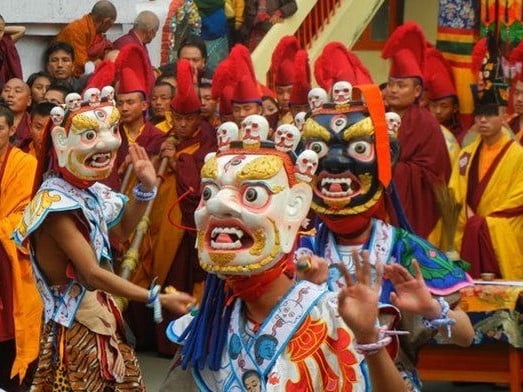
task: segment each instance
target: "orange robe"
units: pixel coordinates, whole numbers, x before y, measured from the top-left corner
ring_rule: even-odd
[[[41,299],[34,282],[34,278],[28,254],[21,253],[11,239],[12,233],[18,225],[25,207],[30,202],[37,162],[35,158],[23,152],[16,147],[12,147],[7,154],[4,168],[0,180],[0,244],[10,264],[12,293],[12,302],[14,322],[14,336],[16,344],[16,357],[11,372],[12,377],[19,375],[20,379],[24,378],[28,365],[38,356],[40,327],[42,311]]]
[[[84,73],[84,65],[89,59],[88,51],[95,41],[97,34],[95,25],[93,19],[90,14],[86,14],[82,18],[74,20],[62,29],[59,34],[55,37],[55,41],[64,42],[69,43],[74,49],[75,55],[74,66],[75,64],[74,76],[78,77]]]

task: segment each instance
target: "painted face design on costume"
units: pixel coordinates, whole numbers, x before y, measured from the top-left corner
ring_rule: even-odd
[[[59,126],[62,124],[65,114],[65,112],[63,108],[59,106],[55,106],[57,107],[52,108],[50,112],[50,116],[52,121],[55,126]]]
[[[81,106],[82,99],[79,93],[70,93],[66,96],[65,101],[65,103],[68,110],[73,111],[74,111],[78,110]]]
[[[306,112],[300,112],[295,115],[294,122],[296,126],[300,131],[301,133],[304,124],[305,122]]]
[[[89,106],[94,107],[98,106],[100,104],[101,100],[101,93],[99,89],[97,88],[88,88],[84,93],[83,99],[84,101],[89,103]]]
[[[398,113],[392,112],[387,112],[385,114],[387,125],[387,129],[390,137],[397,138],[398,132],[401,125],[401,118]]]
[[[295,171],[297,179],[303,182],[310,184],[313,180],[315,174],[318,168],[319,159],[317,153],[311,150],[305,150],[298,156]]]
[[[305,184],[297,183],[293,174],[294,166],[286,154],[270,149],[244,149],[245,153],[226,152],[211,158],[205,163],[202,169],[201,201],[195,212],[195,220],[198,231],[197,245],[201,267],[206,271],[222,275],[249,275],[259,273],[270,268],[284,256],[292,251],[298,230],[308,211],[312,197],[311,188]]]
[[[116,126],[120,116],[117,109],[111,105],[103,106],[71,114],[72,118],[68,119],[66,123],[71,123],[68,131],[62,127],[56,126],[52,129],[51,134],[55,151],[57,155],[59,166],[66,169],[78,179],[89,181],[96,181],[106,178],[111,172],[116,156],[117,151],[121,143],[121,137]]]
[[[110,102],[114,102],[115,89],[111,86],[106,86],[102,88],[101,93],[101,98],[105,98]]]
[[[332,88],[332,94],[333,102],[337,104],[345,104],[349,103],[352,99],[352,86],[350,82],[344,81],[339,81],[334,84]]]
[[[267,139],[269,132],[269,124],[267,120],[263,116],[259,115],[249,115],[242,121],[240,129],[240,139],[249,144],[255,144]]]
[[[308,99],[310,110],[314,112],[314,111],[319,109],[323,106],[322,105],[328,102],[328,95],[326,91],[322,88],[318,87],[311,89],[308,94]]]
[[[333,109],[325,109],[311,116],[304,125],[302,136],[306,148],[316,152],[319,157],[318,172],[312,184],[313,190],[313,198],[312,209],[321,214],[334,215],[349,215],[361,213],[375,204],[381,196],[382,188],[377,178],[377,167],[374,142],[374,127],[371,120],[362,107],[362,111],[341,111]]]
[[[237,125],[233,122],[225,122],[218,127],[217,132],[217,142],[219,151],[224,151],[228,149],[231,142],[238,139],[239,134],[239,130]]]
[[[276,149],[280,151],[285,152],[294,151],[298,145],[301,137],[301,134],[297,127],[291,124],[283,124],[278,127],[274,134],[274,141],[276,145]]]

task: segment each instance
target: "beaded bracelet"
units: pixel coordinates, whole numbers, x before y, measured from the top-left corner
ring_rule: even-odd
[[[156,284],[156,277],[152,283],[150,289],[148,293],[148,299],[146,303],[146,307],[153,308],[153,313],[154,321],[157,323],[161,323],[163,319],[161,309],[160,294],[161,286]]]
[[[356,351],[360,354],[367,356],[369,355],[373,355],[379,352],[379,350],[387,346],[392,340],[391,336],[386,335],[381,333],[376,343],[360,344],[355,342],[354,346]]]
[[[142,189],[142,185],[143,184],[139,183],[133,188],[133,194],[135,199],[142,202],[147,202],[154,199],[156,197],[157,193],[157,188],[156,186],[151,190],[152,191],[146,192]]]
[[[451,332],[451,326],[455,325],[456,321],[455,319],[448,317],[448,312],[450,311],[450,307],[447,301],[442,297],[438,297],[437,300],[441,307],[441,311],[440,315],[436,318],[431,320],[425,319],[427,318],[422,318],[423,325],[427,328],[435,330],[439,329],[441,327],[445,326],[447,330],[447,337],[451,338],[452,333]]]

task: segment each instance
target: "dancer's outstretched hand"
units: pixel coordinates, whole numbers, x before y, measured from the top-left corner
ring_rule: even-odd
[[[156,172],[152,163],[150,160],[148,155],[144,148],[136,144],[131,144],[129,147],[129,153],[134,170],[136,176],[141,183],[144,190],[150,190],[154,188],[156,181]]]
[[[378,303],[380,292],[382,276],[381,269],[381,264],[377,264],[377,274],[374,282],[371,281],[371,267],[368,251],[363,251],[361,256],[354,250],[353,256],[356,272],[356,276],[357,282],[354,282],[346,268],[340,263],[341,271],[346,280],[347,286],[342,289],[339,294],[339,313],[345,322],[355,335],[356,340],[361,344],[372,343],[376,342],[378,338],[378,331],[376,327],[376,323],[378,315]]]
[[[396,292],[391,293],[390,299],[392,304],[399,308],[401,312],[405,311],[421,315],[428,319],[433,319],[438,317],[441,311],[441,306],[432,296],[424,281],[418,262],[414,259],[412,263],[417,275],[413,277],[406,268],[397,263],[390,264],[384,266],[385,277],[391,281],[394,287]]]

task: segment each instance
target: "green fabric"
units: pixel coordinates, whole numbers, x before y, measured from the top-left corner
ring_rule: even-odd
[[[198,9],[200,14],[204,16],[206,16],[214,12],[218,9],[222,8],[223,9],[225,7],[224,0],[195,0]]]

